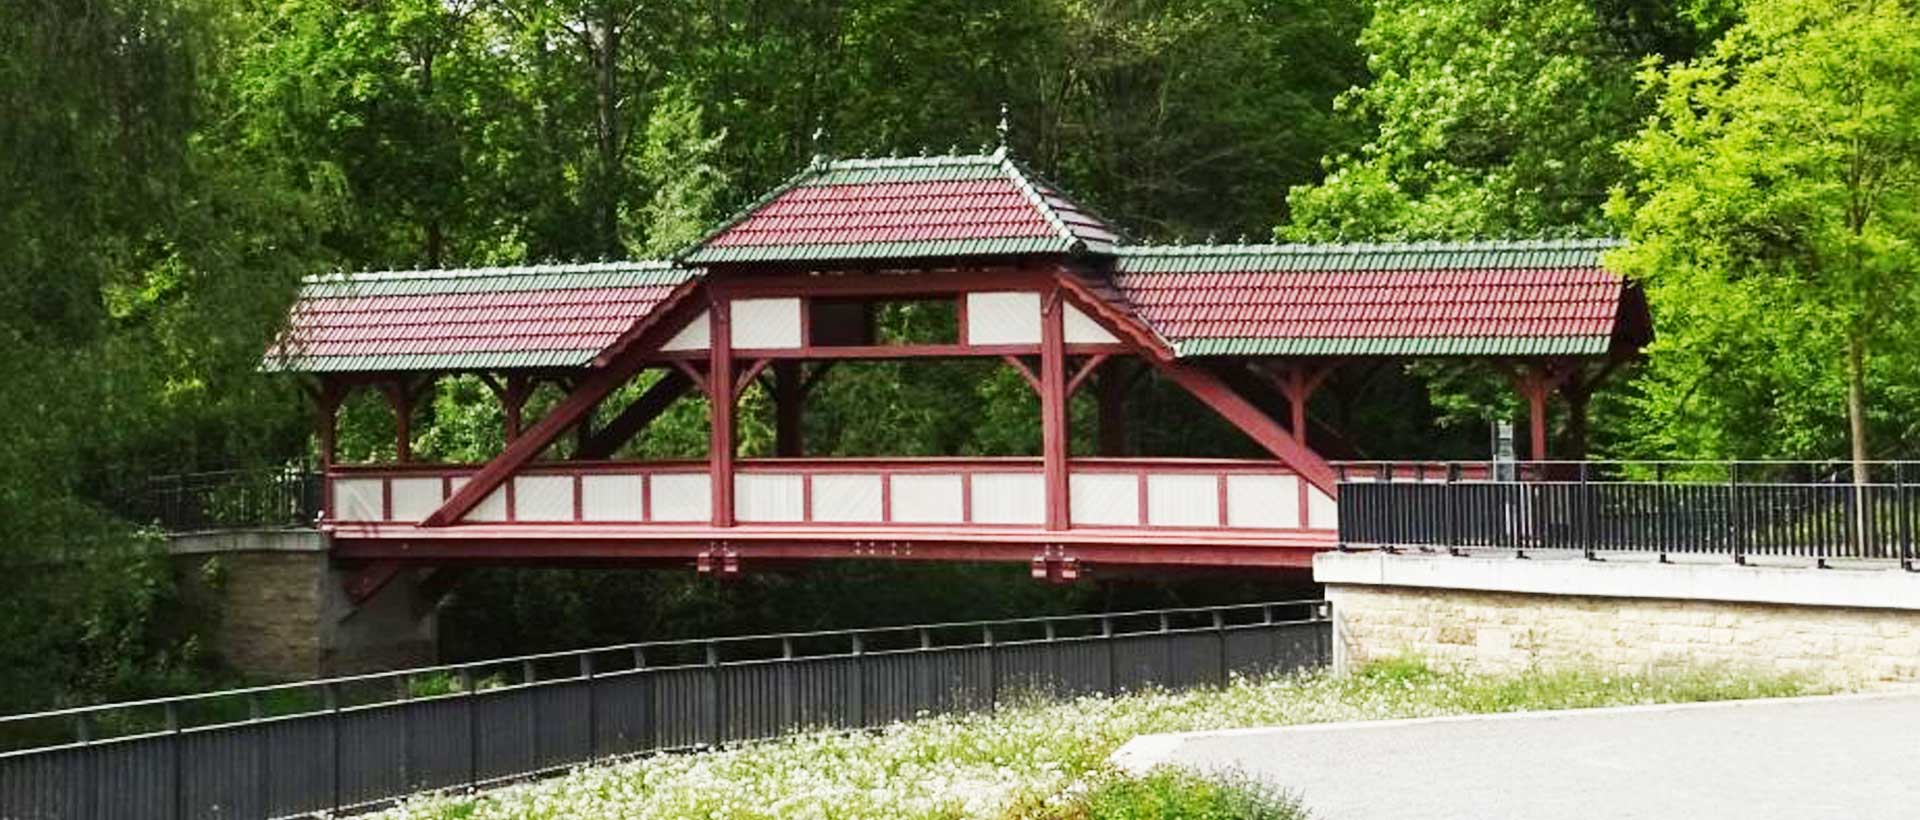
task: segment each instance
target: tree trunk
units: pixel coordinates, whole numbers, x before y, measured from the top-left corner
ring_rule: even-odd
[[[1848,398],[1849,429],[1854,482],[1863,485],[1869,483],[1868,448],[1865,409],[1865,341],[1857,330],[1848,335]]]
[[[600,171],[594,206],[600,235],[597,239],[608,259],[621,256],[618,232],[618,199],[620,192],[620,145],[617,68],[620,48],[620,31],[614,2],[603,2],[597,54],[596,96],[597,100],[597,149]]]

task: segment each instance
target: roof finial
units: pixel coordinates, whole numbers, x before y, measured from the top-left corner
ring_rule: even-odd
[[[816,127],[811,135],[813,152],[817,158],[824,158],[827,154],[827,140],[828,134],[825,124],[824,114],[816,114]]]
[[[1007,103],[1003,101],[1000,105],[1000,117],[997,125],[998,147],[1003,149],[1007,147],[1010,130],[1009,107]]]

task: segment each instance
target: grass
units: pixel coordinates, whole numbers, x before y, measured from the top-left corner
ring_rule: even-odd
[[[960,820],[1081,820],[1226,817],[1206,805],[1270,812],[1252,817],[1292,818],[1303,815],[1271,794],[1169,773],[1129,782],[1106,762],[1110,752],[1139,734],[1238,727],[1796,695],[1821,691],[1810,679],[1756,677],[1722,669],[1672,669],[1627,677],[1577,670],[1486,677],[1436,669],[1410,658],[1377,663],[1344,678],[1321,673],[1235,681],[1227,687],[1180,693],[1152,691],[1117,697],[1086,697],[1063,703],[1024,702],[989,714],[933,717],[862,733],[816,733],[697,754],[657,755],[617,764],[582,768],[565,776],[475,795],[433,795],[416,798],[381,816],[390,820],[570,820],[574,818],[771,818]]]

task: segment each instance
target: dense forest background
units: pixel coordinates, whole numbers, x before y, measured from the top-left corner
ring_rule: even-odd
[[[1601,455],[1668,458],[1912,456],[1920,414],[1920,350],[1913,331],[1920,182],[1920,20],[1902,0],[117,0],[0,0],[0,710],[201,686],[211,671],[153,537],[112,511],[149,474],[298,460],[310,452],[308,410],[294,383],[255,369],[304,273],[664,255],[824,151],[840,155],[934,152],[989,143],[1005,103],[1015,151],[1143,241],[1377,239],[1621,235],[1634,243],[1612,261],[1649,289],[1659,341],[1596,402],[1592,446]],[[998,569],[848,566],[715,588],[681,574],[496,571],[470,577],[445,615],[455,655],[779,624],[799,627],[1273,592],[1239,584],[1043,587]],[[834,377],[810,408],[809,446],[824,454],[1037,452],[1038,432],[1023,387],[992,368],[873,365]],[[1483,456],[1487,420],[1514,416],[1509,390],[1483,370],[1418,364],[1341,374],[1315,411],[1336,418],[1379,456]],[[444,380],[418,423],[422,458],[463,458],[497,446],[497,409],[477,382]],[[1156,392],[1138,409],[1143,450],[1231,451],[1245,445],[1174,396]],[[391,444],[387,412],[370,398],[349,408],[343,445],[350,457],[377,457]],[[702,446],[698,415],[670,417],[643,445],[659,455]],[[742,430],[748,452],[768,446],[764,419]]]

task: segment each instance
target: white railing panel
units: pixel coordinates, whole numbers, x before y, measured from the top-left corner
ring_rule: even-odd
[[[701,522],[710,520],[712,515],[711,484],[707,473],[663,473],[651,475],[648,480],[652,520],[658,522]]]
[[[735,519],[745,522],[798,522],[804,519],[804,477],[799,474],[770,474],[749,473],[734,475]]]
[[[961,476],[956,474],[899,474],[890,476],[891,521],[902,523],[961,523],[964,519],[964,503]]]
[[[1044,477],[1037,473],[975,473],[971,479],[971,497],[972,519],[973,523],[1039,525],[1045,523],[1046,497]]]
[[[1075,525],[1136,526],[1141,524],[1139,500],[1139,478],[1136,474],[1118,473],[1074,473],[1069,476],[1070,520]]]
[[[333,480],[332,495],[334,510],[330,512],[333,520],[347,522],[369,522],[385,520],[384,507],[384,478],[342,478]]]
[[[1147,522],[1154,526],[1195,527],[1218,527],[1220,523],[1220,483],[1218,474],[1177,473],[1173,474],[1149,474],[1147,478],[1148,490]]]
[[[574,496],[574,478],[570,476],[518,476],[513,479],[514,494],[513,505],[515,521],[544,522],[571,521],[575,519]]]
[[[1299,485],[1297,477],[1289,475],[1229,475],[1227,479],[1227,518],[1229,527],[1242,528],[1289,529],[1298,528],[1300,521]]]
[[[883,520],[882,497],[882,476],[878,474],[816,474],[812,479],[812,509],[814,521],[833,523],[875,523]]]
[[[619,474],[615,475],[584,475],[581,484],[581,519],[588,521],[638,522],[643,520],[644,480],[640,474]]]

